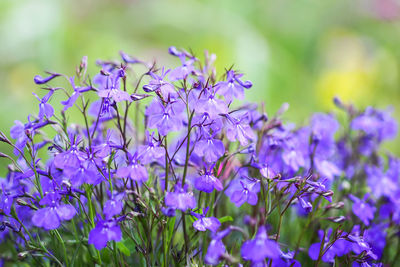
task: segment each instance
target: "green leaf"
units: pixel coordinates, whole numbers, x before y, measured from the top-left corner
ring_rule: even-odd
[[[124,255],[129,256],[131,255],[129,254],[131,254],[129,249],[127,248],[123,242],[117,242],[117,247]]]
[[[230,216],[225,216],[220,218],[219,219],[219,220],[221,223],[233,221],[233,218]]]

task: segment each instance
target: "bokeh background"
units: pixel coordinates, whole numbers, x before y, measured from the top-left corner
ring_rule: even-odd
[[[327,111],[333,108],[332,97],[337,96],[360,107],[371,105],[381,108],[393,105],[395,117],[399,120],[400,116],[400,56],[400,3],[396,0],[338,0],[332,1],[310,0],[246,0],[180,0],[145,0],[141,1],[115,0],[70,0],[66,1],[46,0],[0,0],[0,129],[8,134],[14,120],[25,121],[28,114],[37,111],[37,101],[32,95],[32,91],[38,90],[33,81],[33,76],[47,70],[73,75],[75,67],[83,55],[87,55],[92,65],[90,69],[94,75],[96,59],[116,59],[120,50],[149,61],[156,58],[162,63],[174,66],[178,64],[177,60],[167,54],[167,48],[172,45],[182,48],[191,49],[200,57],[205,49],[217,55],[217,67],[220,72],[232,65],[246,74],[245,78],[251,80],[255,87],[246,93],[251,101],[264,101],[268,113],[274,113],[284,101],[290,104],[286,119],[302,124],[314,111]],[[399,140],[386,145],[388,150],[400,155]],[[4,146],[0,145],[0,151],[9,151]]]

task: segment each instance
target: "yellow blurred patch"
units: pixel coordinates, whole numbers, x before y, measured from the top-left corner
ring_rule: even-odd
[[[344,101],[359,104],[372,102],[372,99],[376,82],[376,69],[377,65],[375,53],[364,39],[358,36],[343,30],[335,30],[329,34],[323,43],[322,51],[323,55],[322,71],[316,81],[315,88],[318,99],[321,105],[327,108],[331,108],[333,104],[332,101],[333,97],[337,96]]]

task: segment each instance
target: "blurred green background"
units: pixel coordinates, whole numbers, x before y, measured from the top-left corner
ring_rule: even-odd
[[[251,101],[264,101],[269,114],[275,112],[284,101],[291,105],[285,118],[300,123],[305,122],[313,111],[329,111],[332,107],[332,98],[336,95],[361,107],[371,105],[382,108],[390,105],[395,107],[395,116],[400,119],[400,109],[396,107],[400,102],[400,25],[399,21],[400,3],[395,0],[338,0],[332,1],[310,0],[279,0],[275,1],[261,0],[199,0],[137,1],[119,0],[107,1],[71,0],[67,1],[43,0],[0,0],[0,78],[1,84],[0,129],[8,133],[15,119],[24,121],[29,113],[37,112],[37,102],[30,92],[37,90],[33,82],[33,76],[47,70],[73,75],[75,67],[83,55],[88,55],[93,75],[95,70],[94,63],[96,59],[117,59],[119,50],[149,61],[156,59],[163,64],[176,65],[178,61],[167,54],[167,48],[172,45],[182,48],[191,49],[200,57],[205,49],[217,55],[217,67],[219,71],[234,64],[236,68],[245,73],[245,78],[253,81],[254,88],[246,93]],[[400,150],[398,141],[386,146],[397,155]],[[10,151],[1,144],[0,151]]]

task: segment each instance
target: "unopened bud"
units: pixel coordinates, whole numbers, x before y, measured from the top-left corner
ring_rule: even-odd
[[[335,223],[340,223],[346,220],[346,217],[344,216],[341,216],[337,217],[327,217],[326,219]]]

